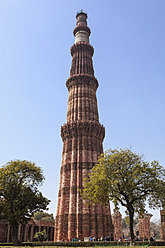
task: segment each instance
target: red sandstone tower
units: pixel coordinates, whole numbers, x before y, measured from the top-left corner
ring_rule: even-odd
[[[87,24],[87,14],[82,11],[76,14],[77,24],[73,32],[75,37],[75,44],[71,47],[72,63],[70,74],[70,76],[66,83],[69,93],[67,116],[67,122],[61,128],[61,135],[63,142],[62,164],[60,174],[60,182],[55,227],[55,241],[63,241],[71,240],[75,237],[82,240],[85,237],[94,236],[98,238],[108,236],[112,239],[113,235],[113,228],[110,210],[110,205],[102,206],[98,204],[94,206],[86,206],[85,202],[80,195],[80,191],[83,187],[83,179],[87,177],[90,171],[97,161],[98,157],[103,151],[102,143],[105,135],[105,128],[99,123],[99,119],[97,106],[96,91],[98,86],[98,82],[94,75],[92,59],[94,51],[93,47],[89,43],[89,37],[91,32]]]

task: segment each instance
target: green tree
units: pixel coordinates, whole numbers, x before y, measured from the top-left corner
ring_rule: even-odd
[[[133,221],[133,225],[135,228],[136,224],[138,224],[139,220],[137,216],[134,216]],[[130,219],[129,221],[129,215],[126,215],[124,219],[127,227],[129,227],[129,223]]]
[[[34,218],[33,216],[34,220],[41,220],[50,221],[54,222],[54,219],[53,214],[50,214],[43,211],[39,211],[35,213],[34,214]]]
[[[106,204],[108,200],[112,201],[116,207],[120,204],[125,207],[127,212],[129,216],[129,226],[131,238],[131,243],[133,243],[134,236],[133,229],[133,218],[135,212],[141,215],[141,214],[145,212],[145,204],[147,199],[150,207],[155,208],[165,207],[165,198],[161,196],[165,194],[165,171],[163,167],[156,161],[150,163],[145,161],[143,157],[133,152],[129,149],[114,149],[106,152],[100,157],[96,166],[94,166],[89,177],[84,181],[83,197],[88,200],[89,204],[100,202]]]
[[[150,222],[150,228],[153,233],[156,240],[160,240],[161,238],[160,234],[161,228],[161,221],[160,220],[156,220],[156,219]]]
[[[44,177],[41,168],[36,166],[35,163],[32,163],[25,160],[21,161],[22,160],[15,160],[8,163],[0,168],[0,210],[4,217],[5,216],[9,223],[11,227],[11,233],[13,244],[16,245],[20,244],[18,238],[18,223],[26,223],[36,211],[43,209],[45,210],[50,201],[42,195],[38,188],[44,181]]]
[[[122,221],[122,229],[129,227],[128,226],[128,225],[125,218],[123,218]]]
[[[34,238],[38,240],[39,241],[45,241],[47,239],[47,235],[45,230],[44,230],[40,232],[37,232],[34,236]]]

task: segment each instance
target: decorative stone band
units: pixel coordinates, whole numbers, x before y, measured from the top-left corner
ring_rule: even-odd
[[[105,130],[104,126],[99,123],[95,121],[88,121],[90,122],[82,121],[78,121],[80,122],[75,122],[67,124],[64,124],[61,128],[61,135],[63,142],[68,138],[76,137],[81,135],[84,136],[93,136],[97,137],[102,143],[105,136]]]
[[[94,49],[91,45],[84,41],[81,41],[77,43],[72,46],[70,50],[72,56],[72,58],[74,54],[78,51],[83,50],[87,50],[88,54],[92,57],[94,53]]]
[[[60,174],[65,173],[67,173],[71,171],[71,165],[73,169],[74,167],[74,170],[83,170],[85,169],[90,171],[95,165],[97,163],[87,162],[78,162],[74,163],[66,163],[61,166]]]
[[[89,43],[89,37],[91,32],[89,28],[90,27],[88,27],[84,25],[78,25],[80,26],[76,26],[73,32],[73,33],[75,37],[75,43],[82,41],[84,41],[88,43]]]
[[[85,97],[83,98],[87,99],[85,98],[95,99],[96,97],[96,93],[92,91],[87,92],[81,91],[80,91],[78,95],[79,98]],[[68,102],[69,101],[71,101],[75,99],[76,97],[77,99],[77,92],[75,93],[69,94]]]
[[[95,90],[97,90],[99,83],[98,85],[98,81],[94,76],[90,75],[86,75],[80,74],[82,75],[76,75],[69,77],[67,81],[66,82],[66,86],[68,89],[69,90],[72,86],[79,85],[89,85],[93,87],[94,87]]]

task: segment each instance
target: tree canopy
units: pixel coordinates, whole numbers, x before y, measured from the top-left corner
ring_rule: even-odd
[[[38,167],[33,163],[29,162],[25,160],[21,161],[22,160],[9,161],[6,165],[5,165],[0,168],[0,210],[3,215],[8,221],[11,227],[11,232],[13,244],[18,245],[17,233],[18,235],[18,224],[27,222],[36,211],[45,210],[50,201],[42,195],[38,188],[43,183],[44,179],[43,173],[40,167]]]
[[[129,224],[132,243],[134,238],[133,229],[133,221],[134,213],[136,212],[141,215],[145,212],[146,200],[148,201],[149,207],[154,208],[159,208],[165,206],[165,198],[161,196],[165,194],[165,171],[163,167],[159,165],[159,161],[154,161],[150,163],[145,161],[142,156],[133,152],[129,149],[112,149],[102,154],[98,161],[98,165],[94,166],[89,176],[89,178],[85,179],[83,193],[83,197],[88,200],[88,203],[92,204],[99,201],[103,204],[107,203],[107,199],[113,202],[116,208],[120,204],[125,207],[127,212],[129,216]]]
[[[34,214],[34,218],[33,216],[34,220],[42,220],[54,222],[54,219],[53,214],[50,214],[43,211],[39,211],[35,213]]]

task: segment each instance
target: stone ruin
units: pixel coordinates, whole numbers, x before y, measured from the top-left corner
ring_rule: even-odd
[[[18,229],[18,239],[22,242],[30,242],[35,241],[34,236],[36,232],[39,232],[45,230],[47,234],[47,241],[54,241],[54,222],[48,221],[39,220],[35,220],[31,219],[25,224],[19,224]],[[10,226],[6,220],[6,219],[0,216],[0,243],[7,243],[12,242],[11,237],[11,231]]]

